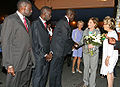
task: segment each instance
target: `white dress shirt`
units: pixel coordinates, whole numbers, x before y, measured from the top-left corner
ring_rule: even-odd
[[[44,25],[45,27],[46,25],[45,26],[46,21],[44,20],[39,16],[39,17]]]
[[[22,19],[26,16],[24,16],[17,10],[16,12],[22,21],[24,25],[24,20]]]
[[[65,14],[65,19],[66,17],[69,24],[69,19]]]

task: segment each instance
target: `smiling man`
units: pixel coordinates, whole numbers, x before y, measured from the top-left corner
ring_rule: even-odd
[[[29,87],[31,74],[32,67],[34,64],[34,57],[32,51],[31,38],[31,34],[30,23],[26,16],[30,16],[32,12],[32,7],[31,3],[27,0],[20,0],[17,4],[18,11],[17,9],[16,13],[12,14],[5,18],[2,28],[1,34],[2,40],[1,39],[2,45],[2,52],[3,56],[2,63],[5,68],[6,68],[8,73],[7,74],[6,87]]]

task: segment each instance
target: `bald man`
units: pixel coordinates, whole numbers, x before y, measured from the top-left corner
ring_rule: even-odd
[[[32,7],[31,3],[27,0],[20,0],[17,5],[18,11],[17,9],[16,13],[12,14],[5,18],[4,22],[3,22],[1,34],[2,40],[1,39],[2,45],[2,56],[3,54],[2,63],[5,68],[6,68],[8,73],[7,74],[6,87],[29,87],[31,74],[33,63],[34,65],[34,58],[32,50],[32,41],[31,34],[30,23],[26,16],[30,16],[32,12]]]
[[[51,60],[52,56],[51,52],[50,51],[50,44],[49,33],[47,29],[46,23],[49,19],[50,21],[52,9],[49,7],[45,6],[41,8],[41,13],[38,19],[33,22],[32,25],[32,32],[33,52],[35,56],[35,61],[36,65],[34,70],[33,73],[33,81],[32,79],[33,85],[32,83],[33,87],[46,87],[46,83],[48,78],[49,62]]]
[[[71,38],[71,34],[72,32],[71,28],[69,24],[70,21],[73,21],[75,13],[74,13],[73,9],[69,9],[66,11],[66,15],[57,23],[53,33],[53,35],[51,43],[51,50],[53,53],[53,57],[50,63],[50,76],[49,83],[49,87],[62,87],[61,80],[62,74],[62,70],[64,61],[64,57],[71,51],[72,51],[73,42]]]

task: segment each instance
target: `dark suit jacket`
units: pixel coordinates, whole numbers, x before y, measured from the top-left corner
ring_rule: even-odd
[[[15,13],[5,18],[2,28],[1,34],[2,40],[2,51],[3,57],[2,62],[3,66],[7,67],[6,68],[10,65],[12,65],[15,69],[15,71],[23,71],[27,66],[30,61],[34,63],[34,58],[32,50],[32,44],[31,31],[30,27],[28,27],[29,31],[29,33],[27,32],[25,27],[23,23],[17,13]],[[29,22],[28,25],[29,26],[30,26]]]
[[[57,23],[55,28],[54,31],[51,43],[51,50],[52,50],[54,55],[63,56],[67,55],[69,51],[70,52],[72,50],[73,42],[71,37],[72,31],[70,25],[69,25],[67,20],[65,17],[62,19]]]
[[[114,47],[116,49],[120,49],[120,41],[116,41],[116,43]]]
[[[49,35],[47,29],[45,29],[44,24],[42,22],[40,18],[37,19],[37,20],[32,23],[32,38],[33,46],[33,50],[35,57],[35,58],[40,59],[40,58],[44,58],[45,54],[49,53],[50,49],[50,44]]]

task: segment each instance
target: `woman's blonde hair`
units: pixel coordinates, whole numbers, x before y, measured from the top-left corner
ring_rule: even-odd
[[[110,17],[111,16],[106,16],[103,21],[105,25],[106,24],[110,26],[109,27],[112,29],[115,29],[115,19]]]
[[[77,26],[80,22],[81,23],[84,25],[84,22],[81,20],[77,22]]]

